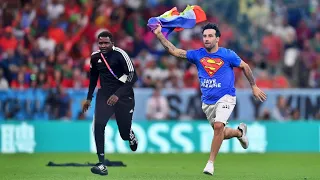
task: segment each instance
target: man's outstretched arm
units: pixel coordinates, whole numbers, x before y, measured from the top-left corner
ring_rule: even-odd
[[[162,27],[160,26],[162,25],[158,25],[158,27],[153,31],[156,36],[167,51],[172,55],[179,58],[187,58],[186,56],[187,52],[185,50],[176,48],[172,43],[165,38],[161,32]]]
[[[243,71],[243,72],[245,75],[247,79],[251,86],[252,87],[256,86],[255,80],[254,79],[253,74],[251,70],[251,69],[248,64],[243,61],[241,61],[240,66],[240,67]]]
[[[267,98],[266,94],[261,90],[260,89],[256,84],[251,69],[248,64],[241,60],[240,66],[239,66],[242,70],[251,86],[253,94],[254,95],[256,99],[260,100],[262,102],[266,100]]]

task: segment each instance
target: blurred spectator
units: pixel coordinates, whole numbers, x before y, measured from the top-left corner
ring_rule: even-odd
[[[65,89],[61,86],[59,86],[57,90],[57,101],[58,107],[56,113],[56,118],[59,119],[70,119],[71,117],[71,98],[67,93]]]
[[[72,16],[76,16],[79,15],[79,14],[81,10],[81,8],[77,1],[78,0],[68,0],[65,4],[65,13],[67,17],[68,18],[72,18]]]
[[[2,15],[1,13],[2,20],[1,18],[2,22],[2,27],[5,27],[12,26],[14,22],[15,18],[15,11],[18,10],[14,8],[10,8],[5,5],[7,4],[0,4],[2,5],[1,9],[2,7]]]
[[[30,26],[32,22],[35,18],[36,16],[36,12],[33,8],[31,3],[25,3],[23,8],[18,18],[20,18],[20,28],[23,29],[30,27]]]
[[[300,110],[298,109],[293,109],[292,113],[291,111],[291,115],[290,119],[295,120],[300,120]]]
[[[33,60],[33,62],[32,62],[35,66],[40,68],[40,67],[44,65],[40,65],[44,62],[45,62],[45,54],[41,50],[38,44],[39,43],[33,42],[35,43],[31,43],[33,44],[33,48],[30,52],[30,55]],[[29,65],[32,66],[32,64]]]
[[[126,25],[126,29],[129,35],[134,36],[132,37],[139,36],[137,37],[142,37],[144,32],[144,27],[146,23],[144,19],[143,18],[141,13],[137,11],[133,11],[129,17],[128,17]]]
[[[19,68],[22,64],[22,59],[17,55],[13,49],[8,49],[6,53],[5,53],[1,62],[0,62],[2,67],[4,68],[5,75],[9,82],[10,83],[12,79],[16,78],[16,76],[19,70]]]
[[[276,36],[273,30],[272,30],[265,35],[262,40],[262,46],[266,55],[266,56],[268,63],[269,72],[274,75],[275,74],[277,74],[281,69],[281,63],[280,63],[283,51],[283,45],[281,40],[280,37]]]
[[[261,120],[267,121],[271,120],[271,114],[269,110],[268,109],[264,109],[261,115],[258,119]]]
[[[223,30],[223,37],[222,35],[220,39],[219,37],[219,46],[226,47],[230,48],[228,46],[228,42],[229,42],[234,38],[234,34],[233,30],[230,25],[229,25],[226,23],[221,23],[219,26],[219,28]],[[202,46],[202,42],[203,41],[199,42],[199,46],[197,47],[195,47],[195,49],[200,48]]]
[[[56,44],[61,44],[67,41],[65,40],[67,39],[65,31],[60,27],[59,28],[58,21],[56,20],[52,20],[51,24],[48,30],[48,34],[50,38],[54,40]]]
[[[282,21],[282,23],[278,28],[275,33],[282,39],[284,47],[284,58],[283,56],[285,74],[291,78],[293,78],[293,67],[296,63],[297,58],[299,54],[299,50],[297,44],[297,37],[295,29],[289,24],[287,18],[283,18]]]
[[[320,120],[320,110],[316,113],[315,118],[316,120]]]
[[[248,15],[249,19],[253,25],[263,28],[264,28],[269,20],[270,14],[270,7],[266,4],[264,0],[256,0],[256,1],[248,10]]]
[[[310,29],[308,27],[305,21],[305,20],[301,19],[303,20],[300,20],[298,26],[296,30],[298,43],[300,46],[301,47],[302,47],[304,40],[312,38],[311,37],[312,33]]]
[[[148,81],[148,78],[150,78],[153,83],[158,80],[164,81],[162,80],[164,80],[168,77],[168,73],[164,73],[164,72],[161,68],[157,67],[157,65],[155,59],[150,59],[147,63],[146,61],[146,66],[144,70],[143,77],[144,75],[144,81]]]
[[[299,60],[301,61],[299,64],[299,87],[310,87],[309,82],[308,83],[310,74],[309,70],[313,67],[314,63],[315,63],[318,56],[316,52],[312,48],[309,41],[307,40],[305,40],[303,44],[303,48],[302,51],[299,56]]]
[[[5,79],[4,74],[3,68],[0,68],[0,90],[7,90],[9,88],[9,84],[7,80]]]
[[[152,120],[164,120],[168,118],[169,116],[169,107],[168,102],[166,98],[160,94],[160,89],[156,88],[155,87],[153,94],[147,101],[147,108],[146,113],[147,119]]]
[[[309,86],[313,88],[319,88],[320,86],[320,61],[318,60],[319,61],[315,62],[311,69],[309,77]]]
[[[184,85],[183,86],[183,82],[180,78],[179,80],[179,77],[174,75],[175,74],[170,74],[166,83],[164,87],[168,89],[182,89]]]
[[[55,48],[56,44],[56,43],[53,39],[52,40],[49,36],[47,31],[46,30],[43,34],[43,36],[40,36],[37,41],[39,47],[41,51],[45,53],[46,57],[47,56],[51,54],[54,53]]]
[[[272,114],[272,118],[275,120],[280,122],[283,121],[290,119],[290,112],[291,112],[290,108],[287,103],[285,98],[283,96],[279,96],[277,100],[277,103],[275,108],[273,109]]]
[[[56,19],[61,15],[64,13],[65,9],[64,5],[59,2],[61,1],[57,0],[51,0],[51,4],[50,2],[47,6],[48,18],[51,19]]]
[[[284,75],[280,74],[273,77],[272,85],[273,83],[272,88],[281,88],[283,89],[290,88],[290,84],[288,80]]]
[[[107,29],[113,34],[115,34],[121,30],[125,16],[125,10],[123,6],[118,6],[120,7],[115,7],[112,12],[109,18],[110,21],[108,25],[107,24]]]
[[[47,74],[44,72],[39,72],[36,77],[36,87],[39,88],[44,89],[48,89],[50,87],[49,84]]]
[[[49,89],[48,94],[45,101],[46,113],[47,111],[49,118],[48,116],[49,120],[55,119],[56,118],[56,114],[58,106],[59,106],[56,96],[56,94],[53,89]]]
[[[146,87],[144,88],[149,87],[154,87],[154,83],[155,84],[151,78],[152,77],[148,75],[144,77],[142,81],[144,81],[142,83],[142,87]]]
[[[17,40],[13,34],[12,31],[13,31],[11,26],[10,28],[9,26],[5,28],[3,36],[0,39],[0,47],[2,50],[3,51],[12,50],[16,49],[18,45],[18,41]]]
[[[73,70],[73,74],[72,77],[73,75],[72,84],[72,88],[78,89],[83,88],[85,88],[89,86],[89,79],[84,77],[79,68],[77,68]]]
[[[61,86],[58,86],[56,90],[56,92],[52,90],[50,90],[46,99],[46,104],[47,110],[49,114],[49,119],[70,119],[71,115],[71,97],[67,94],[66,89]]]
[[[126,4],[128,7],[129,8],[136,10],[141,7],[141,6],[143,3],[143,1],[141,0],[126,0]]]
[[[24,73],[20,71],[19,73],[18,71],[17,79],[12,81],[11,84],[11,88],[16,89],[22,90],[25,89],[29,88],[30,86],[26,81],[25,75]]]
[[[256,82],[257,86],[261,88],[266,89],[272,88],[273,84],[273,82],[269,75],[267,71],[260,71],[260,72],[257,77],[256,80]]]
[[[164,71],[163,74],[168,74],[168,77],[167,82],[166,82],[164,87],[167,88],[180,89],[184,87],[183,80],[183,72],[177,67],[177,63],[176,60],[172,60],[167,63],[167,70]]]
[[[193,119],[202,120],[206,120],[207,118],[202,109],[201,92],[200,88],[198,86],[197,91],[197,93],[193,96],[190,99],[190,101],[187,108],[186,113],[188,117],[188,118]]]
[[[54,71],[54,73],[53,77],[51,77],[50,83],[50,87],[53,88],[55,88],[59,86],[60,85],[64,87],[68,87],[69,86],[69,82],[65,79],[67,78],[64,78],[64,75],[62,71],[57,69],[57,70]]]
[[[197,89],[199,88],[199,84],[197,75],[197,71],[194,66],[191,66],[185,73],[183,79],[184,84],[184,88],[190,88]]]
[[[118,39],[120,39],[122,40],[117,43],[117,46],[124,50],[130,54],[132,54],[134,46],[133,45],[134,41],[131,35],[130,37],[124,30],[119,30],[118,34],[117,32]]]
[[[313,50],[315,50],[316,53],[320,53],[320,29],[318,30],[317,30],[313,38],[311,39],[310,40],[310,45]]]

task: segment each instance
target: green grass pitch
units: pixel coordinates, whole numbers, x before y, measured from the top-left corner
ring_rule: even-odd
[[[304,153],[278,153],[256,154],[219,154],[215,166],[215,172],[214,176],[204,175],[202,172],[209,154],[126,154],[113,154],[107,155],[108,160],[123,161],[128,167],[109,167],[109,176],[103,176],[95,175],[90,172],[90,167],[47,167],[46,164],[50,161],[57,163],[77,162],[76,163],[96,162],[96,158],[95,154],[83,153],[37,153],[35,154],[0,154],[0,180],[14,180],[18,179],[25,180],[85,180],[103,179],[122,180],[196,180],[200,179],[225,180],[320,180],[320,153],[314,153],[310,154]]]

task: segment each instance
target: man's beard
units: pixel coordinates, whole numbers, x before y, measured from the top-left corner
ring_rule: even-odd
[[[211,51],[214,47],[215,49],[215,45],[211,45],[209,46],[205,46],[205,49],[209,51]]]
[[[209,46],[204,48],[207,50],[210,51],[215,47],[213,46]]]

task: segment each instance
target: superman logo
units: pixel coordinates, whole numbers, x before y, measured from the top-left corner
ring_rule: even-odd
[[[202,65],[210,77],[211,77],[223,66],[224,62],[224,61],[219,58],[212,58],[204,57],[206,58],[202,58],[200,61]]]

